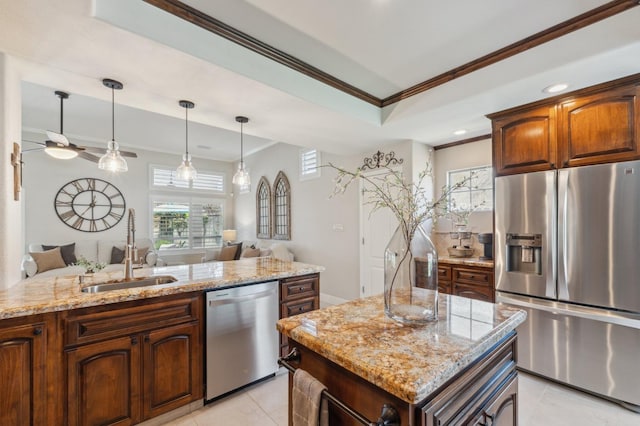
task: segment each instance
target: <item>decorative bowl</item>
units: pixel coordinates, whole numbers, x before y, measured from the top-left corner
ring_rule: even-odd
[[[474,252],[474,248],[460,247],[448,247],[447,249],[450,257],[457,257],[464,258],[473,256]]]

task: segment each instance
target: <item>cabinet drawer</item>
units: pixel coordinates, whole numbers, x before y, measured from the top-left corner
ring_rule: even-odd
[[[452,275],[452,268],[449,266],[445,266],[439,265],[438,268],[438,280],[451,281]]]
[[[281,281],[281,301],[284,302],[291,300],[318,295],[318,284],[319,280],[317,274],[305,276],[285,279]]]
[[[456,283],[463,283],[473,285],[479,285],[487,287],[492,287],[493,283],[493,273],[489,271],[485,270],[475,269],[453,268],[453,281]]]
[[[438,283],[438,291],[441,293],[450,294],[452,293],[451,289],[452,285],[450,281],[445,281],[439,280]]]
[[[188,297],[181,295],[177,297],[171,296],[164,300],[156,298],[93,307],[64,312],[61,317],[65,331],[64,346],[82,344],[135,333],[147,330],[166,327],[170,325],[199,320],[201,301],[196,293]]]
[[[281,315],[283,318],[307,312],[318,309],[318,303],[316,297],[311,297],[304,299],[296,300],[291,302],[283,303],[281,307]]]
[[[455,282],[453,293],[454,295],[468,298],[478,300],[493,302],[494,298],[493,289],[481,286],[459,284]]]

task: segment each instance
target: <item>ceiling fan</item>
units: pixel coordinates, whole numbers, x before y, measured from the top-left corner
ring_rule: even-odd
[[[69,97],[68,93],[60,91],[55,91],[54,94],[60,98],[60,133],[46,130],[47,140],[43,143],[31,141],[25,141],[44,145],[44,151],[53,157],[59,159],[69,159],[79,157],[99,164],[100,157],[108,151],[105,148],[82,146],[71,143],[63,133],[63,101]],[[120,151],[121,156],[137,158],[137,153],[126,151]]]

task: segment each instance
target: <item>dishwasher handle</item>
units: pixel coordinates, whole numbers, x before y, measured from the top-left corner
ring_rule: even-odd
[[[254,300],[269,296],[275,293],[274,288],[266,291],[254,293],[242,296],[232,296],[219,299],[215,300],[216,299],[209,300],[209,307],[221,306],[223,305]]]

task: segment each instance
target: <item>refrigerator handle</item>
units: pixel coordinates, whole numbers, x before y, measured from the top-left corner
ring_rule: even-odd
[[[568,237],[568,200],[569,170],[560,170],[558,173],[558,259],[557,263],[558,269],[558,298],[567,300],[568,296],[568,279],[567,275],[568,271],[568,249],[567,245],[569,240]]]

